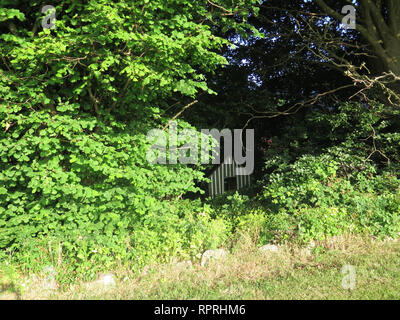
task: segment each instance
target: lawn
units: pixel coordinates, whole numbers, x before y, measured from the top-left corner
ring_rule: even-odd
[[[17,284],[6,286],[3,279],[3,292],[0,296],[4,299],[163,299],[215,299],[219,300],[310,299],[400,299],[400,241],[374,241],[352,237],[346,237],[330,242],[322,242],[309,251],[298,246],[290,245],[281,246],[278,252],[261,253],[250,241],[240,241],[223,261],[214,260],[204,267],[195,261],[192,266],[176,264],[152,266],[139,275],[126,269],[115,270],[116,286],[108,289],[82,282],[63,290],[45,291],[33,285],[17,294]],[[342,267],[351,266],[346,273],[342,273]],[[352,269],[354,271],[353,276],[349,273]]]

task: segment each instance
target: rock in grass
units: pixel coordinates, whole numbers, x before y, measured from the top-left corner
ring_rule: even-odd
[[[269,244],[265,245],[259,248],[259,251],[262,253],[274,252],[278,252],[279,250],[278,246]]]
[[[116,286],[116,283],[114,275],[110,273],[99,276],[99,280],[105,288],[111,287],[111,288]]]
[[[206,266],[208,262],[212,259],[220,260],[221,259],[225,258],[227,254],[225,250],[223,249],[219,249],[215,250],[208,250],[203,253],[201,261],[201,266]]]
[[[40,276],[36,275],[37,274],[32,275],[21,284],[23,291],[24,299],[32,299],[36,300],[49,299],[52,294],[58,290],[58,285],[52,273],[46,274],[46,269]]]
[[[44,290],[50,291],[54,291],[58,289],[58,285],[56,281],[56,271],[54,267],[55,266],[50,265],[43,267],[42,273],[44,276],[44,278],[40,278],[33,276],[32,280],[35,282],[36,281],[39,286]]]
[[[98,278],[97,280],[90,282],[86,283],[85,286],[88,290],[93,291],[99,291],[111,289],[115,288],[116,286],[115,276],[111,273],[106,273],[108,274],[101,274]]]

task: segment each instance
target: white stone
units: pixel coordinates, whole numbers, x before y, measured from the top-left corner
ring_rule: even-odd
[[[116,285],[116,283],[115,278],[113,274],[105,274],[100,277],[99,281],[101,281],[105,288],[106,287],[115,287]]]
[[[116,286],[115,276],[111,273],[106,273],[108,274],[101,274],[98,278],[97,280],[91,282],[85,283],[86,288],[91,291],[104,290],[115,288]]]
[[[40,281],[41,283],[41,287],[45,290],[57,290],[58,286],[56,280],[56,271],[54,267],[55,266],[50,265],[43,268],[42,272],[46,277]]]
[[[206,266],[210,259],[215,259],[217,260],[225,258],[227,255],[226,251],[223,249],[218,249],[216,250],[208,250],[203,253],[201,261],[201,266]]]
[[[278,252],[279,250],[278,246],[269,244],[266,245],[259,248],[260,252],[264,253],[271,252]]]
[[[112,274],[105,274],[102,278],[103,284],[105,287],[114,286],[116,285],[115,278],[114,280],[114,275]]]
[[[22,285],[26,290],[30,290],[34,288],[40,288],[40,290],[44,292],[55,291],[58,289],[58,285],[54,277],[48,276],[44,277],[39,277],[36,275],[32,275],[29,279],[22,284]]]

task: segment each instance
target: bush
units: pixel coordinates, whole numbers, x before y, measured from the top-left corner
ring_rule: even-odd
[[[88,223],[83,229],[77,229],[73,231],[53,233],[39,238],[28,238],[15,249],[9,249],[7,255],[3,255],[2,259],[13,264],[18,264],[26,272],[40,272],[44,266],[52,265],[56,268],[60,282],[68,282],[75,278],[92,279],[99,272],[109,270],[124,264],[131,269],[137,270],[148,264],[155,262],[168,262],[174,259],[193,259],[207,249],[216,248],[224,244],[228,239],[230,230],[222,219],[210,219],[207,207],[202,206],[200,202],[181,201],[173,202],[165,201],[158,211],[151,211],[143,219],[139,220],[128,229],[123,229],[111,235],[103,233],[102,230],[94,230],[93,225]]]
[[[395,174],[388,172],[378,174],[373,164],[363,161],[354,157],[336,157],[337,148],[319,156],[305,155],[284,170],[277,170],[269,176],[268,182],[261,197],[265,208],[271,215],[266,227],[270,229],[271,234],[280,239],[287,239],[293,236],[301,240],[319,239],[348,232],[363,232],[378,236],[395,236],[400,230],[399,210],[400,188],[400,181]]]
[[[113,2],[101,0],[88,1],[68,0],[56,6],[57,20],[54,30],[40,27],[42,2],[32,0],[28,7],[21,2],[10,2],[1,10],[0,23],[16,28],[5,28],[0,36],[0,74],[0,251],[6,256],[22,263],[23,268],[33,269],[63,260],[70,270],[84,276],[95,273],[97,268],[108,268],[115,263],[132,262],[142,265],[153,259],[192,254],[203,247],[218,246],[225,237],[225,225],[194,214],[203,208],[198,202],[189,207],[195,211],[191,214],[173,201],[185,193],[198,191],[194,184],[203,179],[201,168],[178,165],[151,165],[145,157],[150,145],[146,138],[148,130],[166,127],[172,117],[169,113],[171,101],[192,101],[199,92],[215,93],[206,84],[205,74],[228,62],[217,50],[230,42],[213,34],[210,26],[200,21],[217,19],[227,29],[246,30],[246,24],[232,19],[221,19],[221,12],[210,11],[205,1],[166,1]],[[240,15],[246,16],[256,0],[242,2]],[[191,126],[183,121],[179,121],[180,128]]]

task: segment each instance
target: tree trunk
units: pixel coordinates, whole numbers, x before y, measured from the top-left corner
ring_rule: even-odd
[[[392,71],[395,75],[400,76],[400,40],[396,40],[390,43],[389,43],[386,49],[387,53],[389,57],[386,63],[387,71]]]

